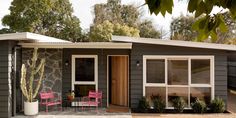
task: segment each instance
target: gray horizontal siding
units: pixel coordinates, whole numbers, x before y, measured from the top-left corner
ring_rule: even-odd
[[[106,107],[107,103],[107,56],[110,55],[129,55],[130,51],[128,50],[120,50],[112,49],[114,50],[102,49],[63,49],[63,65],[62,84],[62,88],[63,88],[62,92],[63,98],[66,98],[66,92],[67,94],[68,90],[71,90],[71,59],[72,55],[98,55],[98,89],[102,91],[103,93],[103,106]],[[67,66],[64,65],[65,61],[69,61],[69,65]]]
[[[11,110],[12,101],[11,94],[11,88],[12,90],[11,83],[11,68],[12,64],[11,60],[12,54],[12,50],[15,44],[15,42],[13,41],[1,41],[0,44],[0,118],[7,118],[11,117],[12,113]]]
[[[138,102],[139,100],[143,95],[143,81],[142,79],[143,75],[143,71],[142,69],[143,65],[142,63],[143,59],[143,55],[211,55],[215,57],[215,96],[224,99],[226,103],[227,101],[227,56],[225,51],[215,50],[206,49],[190,48],[183,47],[167,46],[160,45],[142,44],[134,43],[131,52],[131,80],[130,79],[131,83],[130,82],[131,88],[131,107],[133,108],[137,107]],[[137,60],[138,61],[140,62],[140,66],[138,68],[136,65]]]

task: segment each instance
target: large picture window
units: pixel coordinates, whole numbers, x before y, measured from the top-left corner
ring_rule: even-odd
[[[98,73],[97,66],[98,66],[97,61],[97,55],[72,55],[72,90],[74,90],[76,96],[87,96],[90,89],[91,90],[97,90],[98,87],[97,82]]]
[[[144,55],[143,58],[143,94],[150,102],[151,107],[152,105],[151,100],[152,96],[160,96],[166,103],[167,108],[172,108],[172,100],[177,97],[182,97],[186,103],[186,108],[190,108],[190,104],[197,99],[204,100],[209,105],[210,100],[214,98],[214,56],[152,56]]]

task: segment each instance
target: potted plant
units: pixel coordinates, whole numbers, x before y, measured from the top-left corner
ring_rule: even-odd
[[[38,114],[38,100],[34,98],[37,96],[43,77],[44,73],[45,59],[41,59],[41,60],[38,66],[37,65],[38,55],[37,50],[39,49],[35,48],[33,54],[33,58],[32,56],[31,60],[27,60],[27,63],[29,67],[29,71],[27,71],[25,64],[22,64],[21,73],[21,79],[20,86],[23,94],[26,99],[25,98],[24,105],[24,114],[27,115],[34,115]],[[35,83],[35,77],[38,73],[39,76],[39,78]],[[29,72],[29,77],[27,77],[27,72]]]

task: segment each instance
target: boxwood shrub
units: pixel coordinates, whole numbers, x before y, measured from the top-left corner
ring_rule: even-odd
[[[216,113],[223,113],[225,110],[225,105],[224,101],[220,98],[217,97],[216,99],[212,100],[209,106],[209,107],[211,111],[211,112]]]

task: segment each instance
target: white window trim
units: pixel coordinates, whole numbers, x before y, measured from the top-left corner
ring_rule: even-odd
[[[96,55],[72,55],[72,64],[71,62],[72,66],[72,75],[71,75],[72,77],[71,90],[74,90],[74,85],[95,85],[95,89],[98,90],[98,56]],[[94,58],[94,81],[90,82],[92,81],[75,81],[75,59],[78,58]]]
[[[172,107],[168,107],[168,87],[188,87],[188,105],[190,105],[190,88],[193,87],[210,87],[211,89],[211,99],[214,99],[215,97],[215,88],[214,84],[215,78],[214,70],[215,72],[214,57],[213,55],[194,55],[196,56],[184,55],[179,56],[171,55],[143,55],[143,96],[145,96],[146,95],[145,90],[146,92],[145,87],[166,87],[166,104],[167,108],[174,108]],[[175,60],[188,60],[188,85],[168,85],[168,74],[167,61],[168,59]],[[210,84],[192,84],[191,81],[191,59],[210,59]],[[165,59],[165,83],[147,83],[146,78],[147,80],[146,71],[147,71],[146,66],[146,61],[149,59]],[[187,107],[190,108],[190,106]]]

